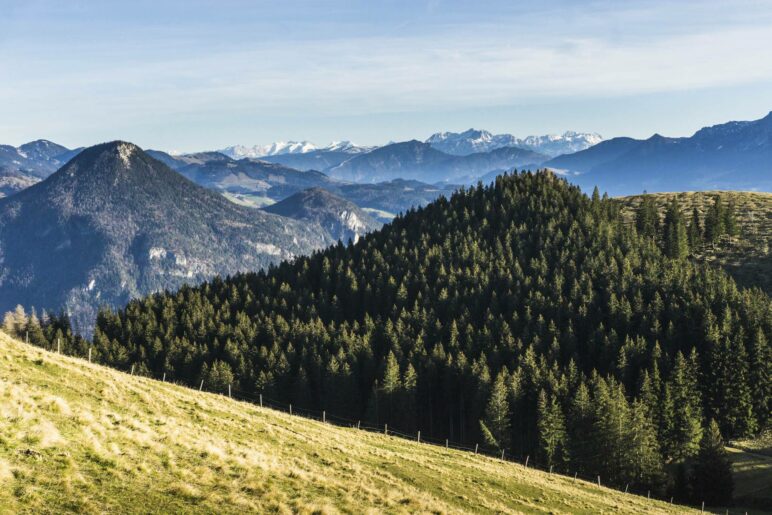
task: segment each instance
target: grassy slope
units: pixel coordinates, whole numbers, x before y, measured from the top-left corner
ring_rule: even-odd
[[[639,497],[492,459],[351,429],[340,428],[176,386],[129,375],[19,343],[0,333],[0,476],[0,512],[205,512],[411,512],[656,513],[684,512],[688,510]]]
[[[732,447],[728,447],[729,457],[732,463],[735,487],[734,496],[737,504],[744,506],[755,506],[772,508],[772,457],[767,455],[747,451]]]
[[[696,254],[699,259],[718,264],[734,276],[738,283],[745,286],[759,286],[772,296],[772,193],[742,192],[709,192],[657,193],[651,194],[660,206],[663,216],[668,201],[676,194],[688,221],[690,221],[693,207],[697,207],[703,217],[712,204],[716,195],[720,195],[726,206],[730,200],[735,200],[737,208],[736,213],[741,230],[740,237],[731,239],[727,238],[714,245],[707,245]],[[618,198],[623,205],[623,213],[629,221],[634,220],[635,210],[642,199],[642,195]]]

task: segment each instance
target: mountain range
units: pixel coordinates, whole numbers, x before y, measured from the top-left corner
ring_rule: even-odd
[[[338,165],[324,171],[333,178],[354,182],[376,182],[392,180],[399,178],[417,180],[430,183],[439,182],[472,182],[482,175],[495,171],[507,171],[517,167],[534,166],[547,160],[547,156],[536,152],[515,147],[498,148],[490,151],[466,155],[451,155],[436,149],[432,145],[415,140],[404,142],[394,143],[351,158]]]
[[[485,130],[469,129],[461,133],[447,132],[435,133],[425,141],[436,149],[451,155],[466,155],[494,150],[507,147],[516,147],[529,150],[552,157],[563,154],[573,153],[590,147],[602,141],[602,137],[596,133],[582,133],[567,131],[560,135],[529,136],[522,139],[510,134],[501,134],[495,135]]]
[[[370,151],[375,147],[367,147],[359,146],[350,141],[345,140],[343,141],[335,141],[324,147],[320,147],[308,141],[303,141],[299,142],[293,141],[280,141],[265,145],[256,145],[249,147],[241,145],[230,146],[218,151],[227,156],[235,159],[248,158],[262,158],[271,156],[304,154],[321,151],[330,152],[339,152],[349,154],[353,154]]]
[[[23,189],[48,176],[73,157],[83,149],[76,149],[72,150],[47,140],[41,139],[24,144],[18,147],[7,145],[0,145],[0,197],[11,195]]]
[[[17,304],[51,310],[66,309],[82,330],[87,332],[100,305],[123,305],[133,297],[167,289],[174,289],[186,283],[195,284],[213,276],[260,269],[270,264],[321,248],[333,242],[333,238],[316,223],[294,220],[231,203],[221,195],[195,184],[128,142],[113,142],[95,146],[81,152],[66,165],[46,179],[0,202],[0,311],[5,312]]]
[[[643,191],[716,190],[749,190],[772,191],[772,111],[766,117],[753,121],[734,121],[701,129],[690,137],[672,138],[656,134],[647,139],[613,138],[582,151],[557,157],[545,163],[545,166],[568,175],[572,181],[585,188],[591,188],[596,185],[613,195],[637,194]]]

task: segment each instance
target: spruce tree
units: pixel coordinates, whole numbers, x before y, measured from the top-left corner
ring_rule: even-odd
[[[707,241],[712,242],[716,242],[722,235],[726,233],[726,218],[723,203],[720,196],[718,194],[714,199],[714,203],[709,209],[706,215],[705,222],[705,236]]]
[[[710,506],[718,506],[731,504],[733,495],[734,486],[731,465],[726,452],[718,425],[715,421],[711,420],[701,441],[700,448],[693,467],[691,477],[691,486],[694,503],[704,502]]]
[[[636,227],[639,235],[646,237],[653,238],[657,237],[659,230],[659,215],[655,201],[651,195],[643,195],[641,202],[638,207],[636,213]]]
[[[549,467],[556,466],[561,469],[566,465],[568,457],[567,438],[564,416],[561,408],[554,395],[549,395],[542,389],[539,395],[537,411],[538,415],[537,425],[539,434],[540,452],[545,466]]]
[[[703,240],[704,236],[697,207],[693,207],[692,214],[688,229],[688,234],[689,246],[692,250],[697,248]]]
[[[690,363],[678,351],[666,393],[670,398],[666,400],[669,412],[663,415],[666,428],[664,436],[663,446],[668,456],[678,463],[695,455],[699,448],[699,443],[702,436],[702,411],[698,387]]]
[[[504,369],[497,376],[493,384],[488,402],[486,406],[484,419],[480,421],[481,431],[487,443],[500,449],[505,449],[509,447],[510,443],[510,422],[511,414],[508,397],[507,386],[507,381],[508,375]]]
[[[687,232],[677,199],[674,196],[669,203],[666,212],[664,222],[664,228],[663,247],[665,255],[672,258],[679,259],[686,257],[689,249]]]

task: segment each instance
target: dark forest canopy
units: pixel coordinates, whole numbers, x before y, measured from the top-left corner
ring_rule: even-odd
[[[668,471],[697,457],[704,430],[715,419],[725,439],[754,433],[769,422],[771,398],[769,339],[772,334],[772,302],[758,289],[741,290],[724,272],[683,259],[683,220],[663,253],[661,240],[623,223],[618,204],[596,194],[590,198],[550,173],[501,175],[491,186],[476,186],[407,213],[354,245],[334,247],[258,273],[250,273],[133,301],[122,311],[100,313],[94,339],[97,358],[111,365],[197,385],[202,379],[214,387],[228,385],[306,407],[462,442],[488,442],[512,454],[532,455],[541,465],[603,475],[611,484],[636,486],[687,498],[688,488],[668,480]]]

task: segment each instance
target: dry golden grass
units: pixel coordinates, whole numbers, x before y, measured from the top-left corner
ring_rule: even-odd
[[[725,205],[734,200],[736,207],[736,216],[740,230],[740,236],[732,238],[724,238],[715,244],[706,244],[696,252],[696,258],[702,261],[716,264],[727,270],[741,286],[758,286],[772,296],[772,193],[720,191],[699,192],[655,193],[648,194],[654,198],[663,217],[667,204],[673,196],[677,198],[687,220],[690,222],[694,206],[698,209],[702,220],[718,194]],[[617,198],[623,207],[623,215],[631,224],[634,220],[636,210],[644,195]]]
[[[256,512],[283,513],[430,513],[491,512],[521,513],[675,513],[689,510],[531,469],[489,458],[312,421],[229,399],[123,373],[25,345],[0,333],[0,511],[5,513],[118,512],[165,513],[233,513]]]

